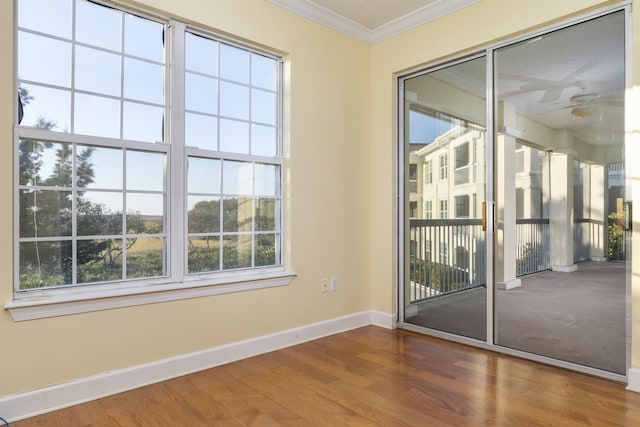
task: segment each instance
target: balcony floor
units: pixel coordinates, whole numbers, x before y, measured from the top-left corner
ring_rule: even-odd
[[[625,262],[596,262],[586,261],[578,264],[578,270],[572,273],[564,273],[548,271],[522,277],[522,286],[513,290],[497,290],[495,304],[496,344],[511,348],[621,374],[626,373],[626,347],[627,339]],[[420,304],[418,314],[406,319],[408,323],[483,340],[486,336],[486,288],[477,289],[435,299]]]

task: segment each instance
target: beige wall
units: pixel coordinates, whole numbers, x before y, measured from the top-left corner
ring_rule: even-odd
[[[368,163],[363,153],[368,152],[370,127],[369,114],[369,46],[323,27],[261,0],[221,0],[204,2],[197,0],[145,0],[134,5],[146,4],[166,15],[202,24],[284,52],[287,62],[287,168],[286,173],[287,267],[299,274],[291,286],[196,299],[15,323],[6,310],[0,310],[1,363],[0,368],[0,396],[26,391],[87,376],[262,335],[365,310],[370,309],[369,266],[369,224]],[[2,0],[0,4],[0,48],[5,58],[0,64],[0,180],[0,192],[6,207],[0,211],[0,302],[10,301],[12,297],[12,214],[9,202],[12,198],[12,64],[7,59],[12,51],[12,0]],[[320,293],[320,278],[333,276],[340,278],[338,292]]]

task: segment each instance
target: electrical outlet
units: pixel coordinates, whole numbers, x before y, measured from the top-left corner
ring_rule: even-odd
[[[330,285],[329,284],[329,279],[325,278],[322,278],[321,281],[321,292],[328,292],[329,290]]]
[[[331,292],[332,291],[337,291],[338,289],[338,278],[336,277],[332,277],[330,281]]]

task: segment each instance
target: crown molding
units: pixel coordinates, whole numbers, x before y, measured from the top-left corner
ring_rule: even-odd
[[[372,30],[333,11],[319,5],[310,0],[266,0],[269,2],[326,26],[351,37],[371,45],[392,37],[465,7],[481,0],[440,0],[380,26]]]
[[[481,0],[439,0],[380,26],[371,31],[369,44],[374,44],[402,33],[434,20],[468,6]]]
[[[314,21],[368,44],[371,44],[371,30],[364,26],[333,11],[317,4],[309,0],[266,0],[269,2]]]

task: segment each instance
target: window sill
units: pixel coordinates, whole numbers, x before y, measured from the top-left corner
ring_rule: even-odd
[[[279,271],[268,273],[239,275],[217,279],[204,280],[196,282],[185,282],[179,286],[175,284],[159,285],[149,285],[142,287],[85,293],[72,295],[46,295],[36,298],[18,300],[5,303],[4,308],[9,311],[14,321],[22,321],[82,313],[165,302],[275,287],[290,285],[296,275],[295,272]]]

